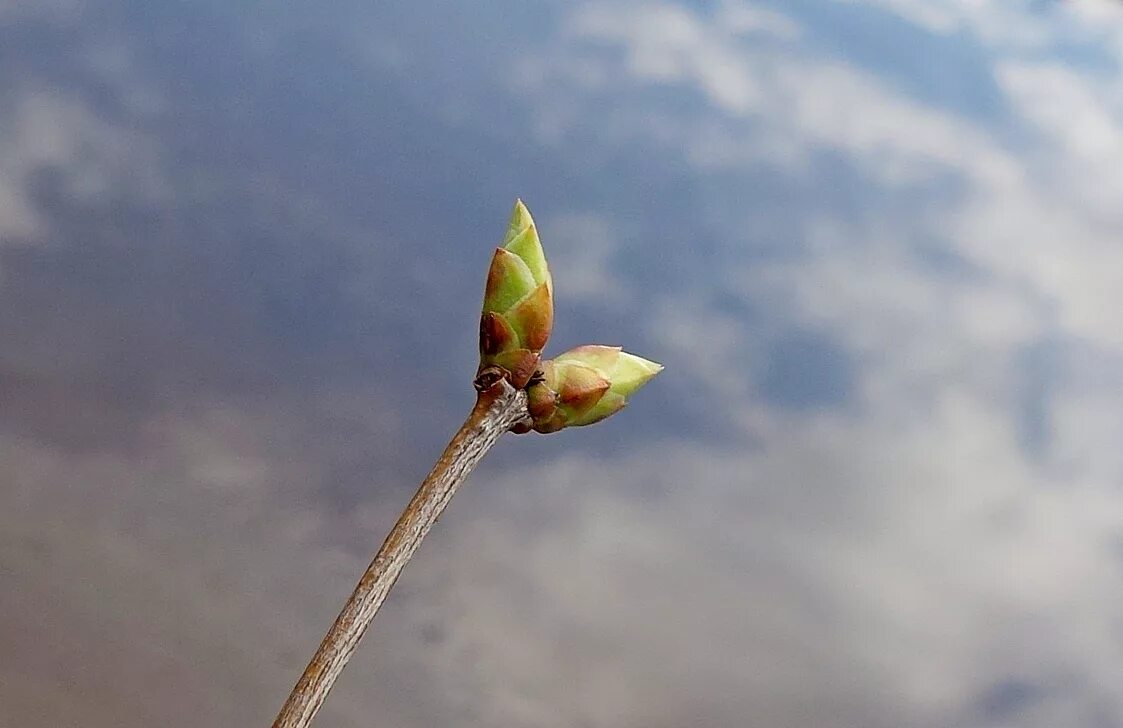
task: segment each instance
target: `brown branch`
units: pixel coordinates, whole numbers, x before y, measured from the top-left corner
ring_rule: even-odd
[[[310,724],[402,570],[457,489],[504,432],[527,418],[526,393],[516,390],[504,380],[499,380],[480,393],[475,406],[403,512],[320,645],[273,724],[273,728],[304,728]]]

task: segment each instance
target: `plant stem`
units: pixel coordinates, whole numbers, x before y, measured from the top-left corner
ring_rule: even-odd
[[[328,632],[273,723],[273,728],[304,728],[310,724],[402,570],[457,489],[504,432],[527,417],[525,392],[516,390],[503,379],[480,393],[473,409],[401,515]]]

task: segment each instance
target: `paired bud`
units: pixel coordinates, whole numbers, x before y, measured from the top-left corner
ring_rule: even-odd
[[[622,351],[620,347],[588,345],[575,348],[550,361],[541,362],[538,374],[527,389],[528,408],[533,424],[531,428],[540,433],[549,433],[568,427],[589,425],[600,421],[624,408],[628,398],[663,369],[662,365]]]
[[[541,353],[550,335],[553,319],[552,281],[533,219],[522,201],[517,200],[501,247],[496,249],[488,274],[480,324],[480,364],[477,382],[505,378],[517,389],[525,388],[538,367]]]
[[[591,425],[621,410],[631,395],[662,370],[663,366],[622,351],[620,347],[590,345],[576,348],[551,360],[541,361],[541,353],[550,335],[553,321],[552,281],[533,219],[520,199],[515,204],[503,242],[493,256],[488,274],[480,324],[480,362],[475,385],[482,392],[504,378],[515,388],[526,390],[530,418],[511,429],[516,432],[536,431],[547,434],[568,427]]]

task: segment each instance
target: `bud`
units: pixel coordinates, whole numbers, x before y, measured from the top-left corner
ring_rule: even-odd
[[[538,367],[541,352],[551,333],[553,312],[551,278],[533,219],[521,200],[517,200],[500,248],[495,251],[488,274],[480,325],[480,361],[478,376],[482,377],[485,370],[498,371],[516,388],[524,388]]]
[[[529,413],[534,424],[533,429],[541,433],[549,433],[568,427],[589,425],[604,419],[617,412],[625,406],[629,397],[663,369],[662,365],[622,351],[620,347],[589,345],[575,348],[550,361],[544,361],[539,366],[540,376],[527,388]]]

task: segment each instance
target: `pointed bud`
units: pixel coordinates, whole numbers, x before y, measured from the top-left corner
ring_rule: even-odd
[[[524,204],[519,199],[515,205],[503,241],[503,246],[495,251],[487,278],[480,329],[480,371],[496,366],[504,370],[512,385],[519,389],[526,386],[551,332],[553,320],[552,282],[534,222]]]
[[[531,414],[535,430],[541,433],[553,432],[564,427],[584,426],[598,422],[625,408],[628,398],[663,369],[661,365],[622,351],[619,347],[597,346],[583,346],[566,352],[552,361],[540,362],[541,377],[528,388],[528,397],[534,404]]]

